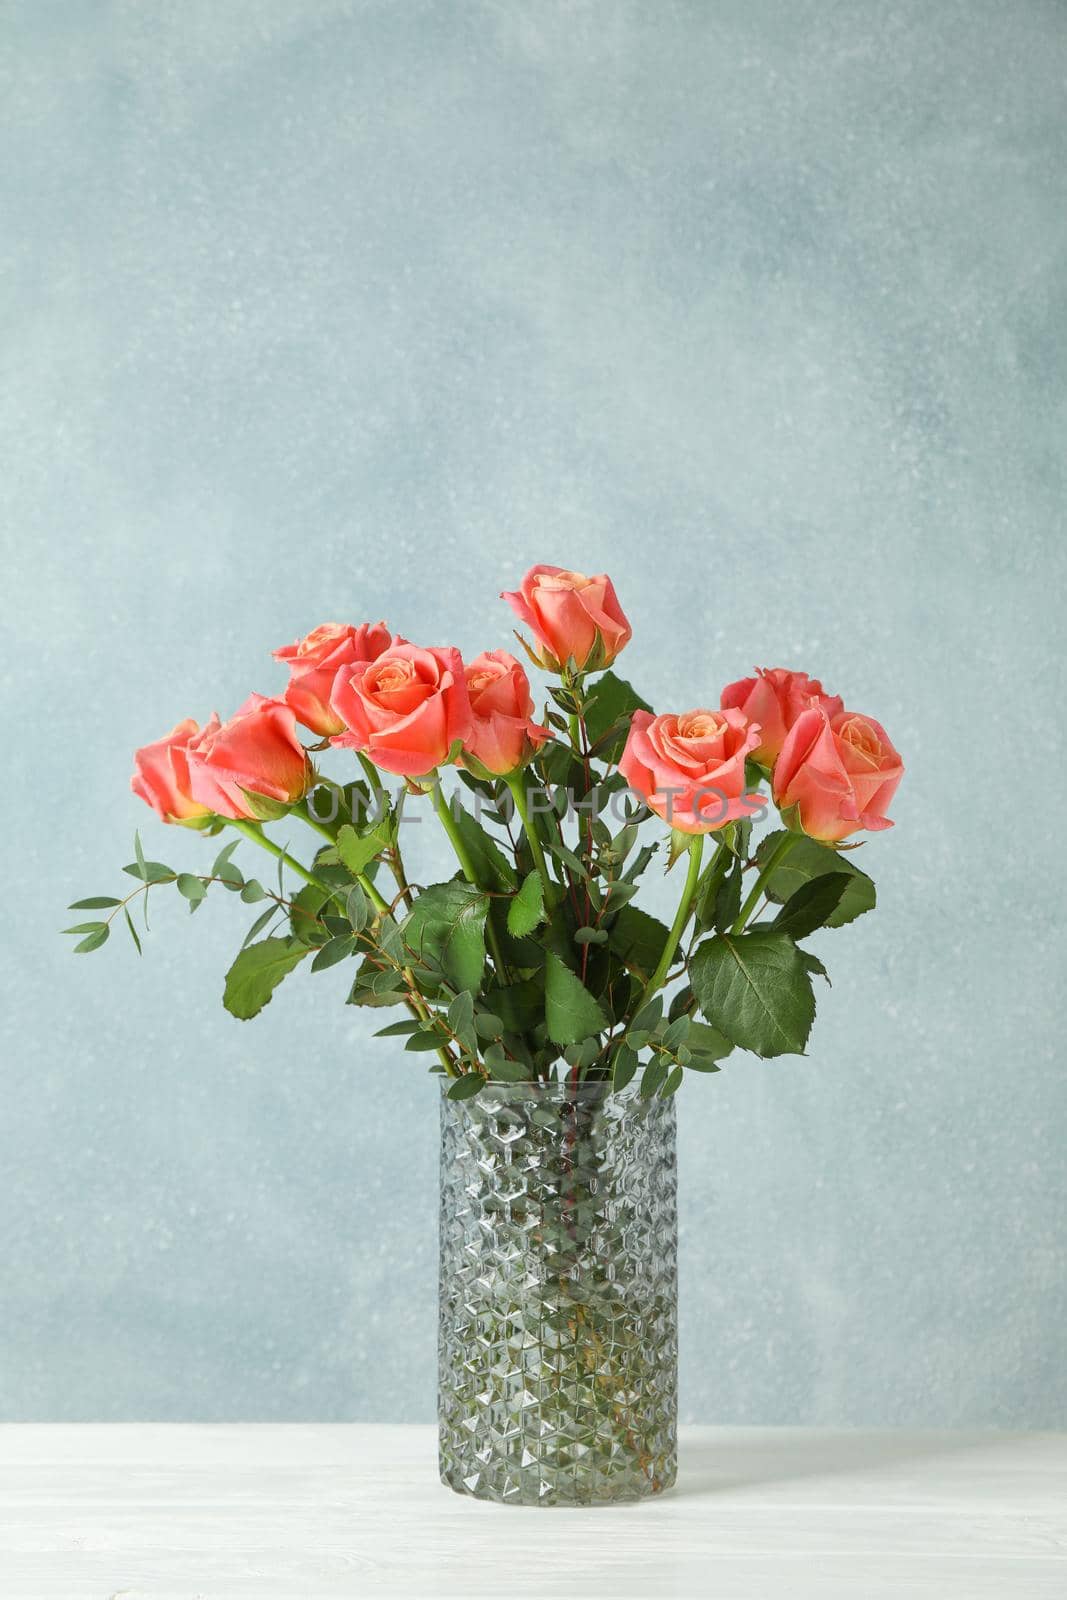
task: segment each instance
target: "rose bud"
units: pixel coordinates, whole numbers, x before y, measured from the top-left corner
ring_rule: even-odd
[[[632,629],[620,606],[610,578],[603,574],[590,577],[576,572],[540,564],[526,574],[518,592],[505,592],[501,595],[534,634],[540,649],[529,652],[540,666],[552,672],[561,672],[571,660],[580,671],[599,671],[611,664],[631,638]]]
[[[273,820],[305,795],[313,779],[311,762],[296,732],[295,714],[283,701],[253,694],[230,720],[221,724],[216,713],[187,749],[192,796],[221,816],[231,819]]]
[[[550,737],[550,730],[533,721],[534,708],[527,674],[519,662],[507,652],[499,650],[484,653],[467,665],[465,673],[472,717],[471,731],[463,743],[462,763],[480,775],[505,776],[527,763],[535,750]]]
[[[132,790],[156,811],[163,821],[198,828],[204,826],[211,817],[211,809],[193,798],[191,793],[188,759],[188,746],[201,732],[194,718],[182,721],[164,738],[135,751],[135,771],[130,781]]]
[[[843,700],[825,693],[820,682],[804,673],[781,668],[757,668],[757,676],[736,681],[723,689],[720,702],[723,709],[736,708],[761,726],[761,740],[750,758],[764,766],[771,766],[782,748],[786,735],[801,713],[813,706],[820,706],[831,717],[843,710]]]
[[[396,641],[373,661],[340,668],[334,683],[330,706],[346,730],[330,739],[332,744],[362,751],[382,769],[410,778],[429,776],[437,766],[454,761],[460,744],[470,735],[472,719],[462,659],[455,648],[422,648],[405,641]]]
[[[273,658],[288,664],[291,676],[283,698],[293,711],[299,722],[322,738],[341,732],[345,726],[330,708],[329,699],[334,680],[341,667],[375,659],[391,642],[392,636],[384,621],[376,624],[362,623],[359,627],[329,623],[320,625],[299,641],[273,651]]]
[[[773,796],[787,826],[824,842],[834,843],[861,829],[877,831],[893,826],[886,813],[903,774],[902,761],[881,726],[872,719],[846,710],[830,718],[825,711],[815,706],[801,714],[791,728],[773,769]]]
[[[745,798],[745,760],[759,742],[760,729],[737,710],[695,709],[682,714],[654,716],[640,709],[634,712],[619,769],[629,785],[655,813],[675,829],[689,834],[711,832],[753,812]]]

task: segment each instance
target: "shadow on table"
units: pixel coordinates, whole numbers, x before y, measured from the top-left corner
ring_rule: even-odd
[[[705,1495],[771,1484],[860,1473],[867,1478],[880,1471],[891,1472],[911,1464],[1000,1444],[1026,1436],[993,1430],[963,1434],[909,1432],[904,1430],[821,1432],[769,1428],[765,1430],[721,1430],[712,1435],[681,1440],[678,1481],[671,1497]]]

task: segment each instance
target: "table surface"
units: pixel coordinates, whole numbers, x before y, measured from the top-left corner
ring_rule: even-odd
[[[1067,1593],[1067,1435],[1050,1433],[838,1432],[785,1429],[683,1428],[679,1484],[669,1495],[641,1505],[593,1510],[498,1507],[454,1495],[436,1480],[435,1431],[430,1427],[363,1425],[10,1425],[0,1430],[0,1591],[11,1600],[260,1600],[353,1597],[574,1600],[714,1596],[716,1600],[878,1600],[889,1596],[955,1600],[1062,1600]]]

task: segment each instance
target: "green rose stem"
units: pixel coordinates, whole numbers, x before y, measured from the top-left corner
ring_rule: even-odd
[[[231,827],[248,839],[273,855],[310,884],[320,889],[331,899],[337,899],[337,891],[304,867],[299,861],[268,837],[257,823],[236,819],[227,819]],[[401,972],[410,991],[406,1004],[411,1012],[422,1022],[432,1022],[431,1014],[418,994],[413,975],[404,967]],[[388,906],[369,879],[361,873],[357,880],[380,914],[388,912]],[[332,839],[325,827],[314,818],[303,802],[293,807],[293,811],[327,837]],[[454,1060],[443,1045],[437,1045],[437,1055],[448,1076],[457,1076]]]
[[[456,819],[436,777],[430,792],[435,811],[452,845],[466,880],[474,887],[479,887],[473,860],[461,833]],[[496,967],[503,981],[507,981],[508,971],[491,918],[487,916],[485,926],[487,941]]]
[[[546,911],[551,909],[553,898],[553,889],[540,839],[529,810],[526,789],[526,767],[520,767],[503,778],[511,793],[541,881]]]
[[[432,1022],[432,1015],[418,991],[413,973],[405,966],[401,971],[410,992],[408,1007],[423,1022]],[[367,875],[360,872],[355,878],[379,914],[388,914],[390,907]],[[335,840],[327,826],[317,819],[305,801],[298,802],[292,810],[333,844]],[[451,1056],[440,1044],[437,1049],[438,1056],[451,1077],[455,1075],[454,1066]],[[398,882],[398,887],[406,888],[406,883],[402,885]]]
[[[389,799],[375,764],[361,751],[356,754],[358,761],[365,775],[378,807],[379,820],[384,820],[389,815]],[[392,849],[386,852],[386,858],[395,881],[408,908],[412,907],[413,901],[398,841]]]
[[[302,865],[299,861],[278,845],[264,833],[260,824],[252,821],[240,819],[226,819],[230,827],[280,860],[295,873],[306,881],[322,890],[331,898],[335,898],[335,891]]]
[[[787,831],[770,855],[766,863],[759,873],[751,891],[742,906],[738,917],[732,927],[731,934],[737,935],[743,932],[748,919],[761,897],[765,885],[776,867],[780,864],[800,835]]]
[[[658,964],[642,995],[636,1010],[640,1010],[659,990],[670,967],[689,917],[700,874],[704,835],[700,833],[691,836],[687,849],[689,858],[687,874],[681,899]]]

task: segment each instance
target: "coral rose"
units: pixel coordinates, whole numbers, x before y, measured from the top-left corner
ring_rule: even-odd
[[[519,662],[508,652],[499,650],[484,653],[468,664],[465,673],[472,717],[471,731],[464,742],[462,759],[466,766],[480,767],[495,777],[509,774],[527,762],[533,753],[550,735],[550,730],[533,721],[534,707],[527,674]]]
[[[821,682],[804,673],[781,668],[757,668],[755,677],[739,680],[727,686],[722,692],[720,703],[724,709],[737,708],[761,727],[761,743],[752,751],[752,759],[765,766],[772,765],[782,747],[787,734],[800,714],[814,705],[822,707],[831,718],[843,710],[843,700],[824,692]]]
[[[628,642],[633,631],[620,606],[610,579],[603,574],[590,577],[554,566],[540,565],[532,567],[523,579],[518,592],[505,592],[501,595],[535,635],[541,650],[534,655],[544,669],[559,672],[571,658],[579,670],[598,671],[610,665]]]
[[[201,732],[195,720],[190,718],[179,723],[163,738],[137,750],[134,757],[135,769],[130,781],[132,790],[156,811],[164,822],[199,827],[211,814],[210,808],[191,797],[187,747]]]
[[[832,844],[861,829],[876,831],[893,826],[886,814],[904,770],[899,756],[881,726],[872,719],[846,710],[831,717],[815,706],[803,712],[793,724],[775,764],[773,776],[773,797],[788,825],[816,839]]]
[[[281,700],[253,694],[230,720],[222,724],[215,713],[189,746],[187,756],[192,797],[224,818],[269,820],[282,814],[286,808],[302,798],[311,784],[313,775],[310,760],[296,732],[296,720],[292,709]]]
[[[751,815],[752,808],[745,798],[745,758],[759,742],[760,728],[735,709],[720,710],[698,709],[678,715],[657,715],[635,710],[619,768],[631,788],[672,827],[688,834],[714,831],[733,820]]]
[[[396,641],[372,662],[342,668],[335,679],[330,706],[347,730],[332,737],[331,744],[361,750],[382,769],[407,777],[426,777],[438,766],[454,759],[455,747],[470,735],[472,719],[462,659],[455,648],[422,648],[405,641]]]
[[[391,642],[392,635],[384,622],[354,626],[329,623],[318,626],[302,639],[272,652],[275,659],[289,666],[291,677],[283,698],[294,712],[299,722],[322,738],[341,732],[345,725],[332,710],[329,701],[333,683],[339,668],[377,658]]]

